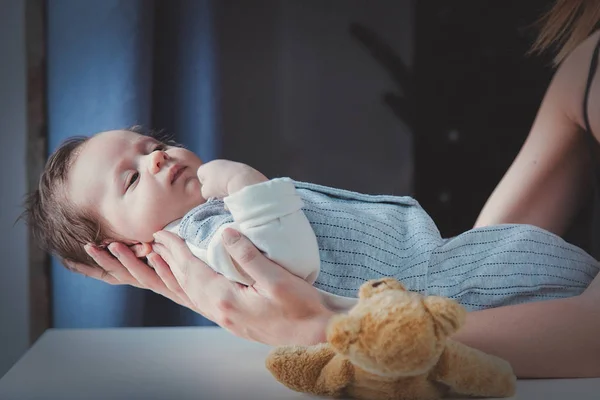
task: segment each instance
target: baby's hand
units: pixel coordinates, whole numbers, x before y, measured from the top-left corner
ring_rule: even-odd
[[[232,194],[247,186],[269,180],[265,176],[248,165],[227,160],[215,160],[200,166],[197,172],[197,175],[201,184],[201,191],[202,195],[205,199],[214,198],[222,198]]]

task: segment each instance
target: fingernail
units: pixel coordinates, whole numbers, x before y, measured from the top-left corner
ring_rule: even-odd
[[[116,257],[119,258],[120,255],[119,254],[115,249],[115,246],[113,245],[109,245],[108,248],[111,253],[112,254]]]
[[[241,236],[239,232],[233,229],[229,228],[228,228],[223,231],[222,236],[222,240],[223,240],[225,244],[230,245],[235,243],[239,240]]]
[[[153,232],[153,236],[156,240],[159,236],[159,232],[155,232],[154,234]]]
[[[100,250],[95,245],[91,244],[86,244],[84,247],[85,251],[92,257],[93,257],[97,256],[100,252]]]

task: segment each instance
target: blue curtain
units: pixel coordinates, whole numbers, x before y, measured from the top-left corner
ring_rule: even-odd
[[[216,80],[214,32],[212,23],[213,5],[210,0],[104,0],[100,1],[74,0],[47,0],[48,55],[47,62],[49,152],[53,151],[67,137],[75,135],[90,135],[98,131],[121,128],[136,124],[162,129],[175,133],[177,139],[206,161],[218,156],[219,148],[216,121]],[[52,263],[53,326],[59,328],[79,328],[174,325],[204,325],[210,323],[202,317],[151,292],[123,286],[112,286],[69,272],[55,259]]]

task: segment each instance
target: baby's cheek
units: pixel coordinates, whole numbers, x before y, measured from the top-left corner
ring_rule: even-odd
[[[163,229],[167,225],[175,219],[178,219],[172,215],[174,210],[174,205],[165,205],[163,206],[155,206],[147,209],[145,213],[147,217],[146,220],[146,224],[142,227],[140,227],[141,231],[147,236],[149,237],[149,241],[153,241],[153,234],[158,231]]]
[[[139,205],[132,212],[131,224],[130,225],[134,240],[142,242],[153,242],[153,234],[164,227],[161,223],[161,216],[160,214],[165,212],[159,207],[152,207],[151,204],[145,203]]]
[[[128,239],[137,242],[149,242],[153,241],[153,235],[152,237],[153,232],[148,223],[144,223],[142,219],[133,219],[129,225],[129,232]]]

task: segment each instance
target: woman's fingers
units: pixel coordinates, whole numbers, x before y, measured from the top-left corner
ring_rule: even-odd
[[[195,307],[194,309],[211,320],[221,325],[225,314],[224,310],[229,312],[238,305],[235,301],[236,285],[223,276],[217,273],[198,258],[193,255],[183,240],[177,236],[167,231],[160,231],[154,234],[155,240],[152,248],[166,263],[181,288],[187,295]]]
[[[266,288],[270,291],[275,289],[279,282],[291,275],[279,265],[266,258],[253,244],[248,238],[231,228],[226,228],[222,234],[222,239],[227,251],[231,256],[248,275],[257,283]]]
[[[178,271],[181,269],[179,265],[175,263],[175,261],[169,247],[155,241],[152,245],[152,249],[153,253],[158,255],[167,265],[176,278],[181,285],[181,280],[177,276]]]
[[[119,281],[113,276],[109,274],[105,271],[97,267],[92,267],[84,264],[67,261],[65,259],[64,263],[68,268],[84,275],[107,283],[113,285],[124,284]]]
[[[155,243],[152,247],[159,251],[149,254],[147,258],[152,268],[136,256],[128,246],[118,242],[114,242],[109,245],[107,250],[98,248],[92,245],[86,246],[86,251],[100,267],[95,267],[77,263],[64,261],[68,267],[90,277],[113,285],[126,284],[153,291],[164,296],[177,303],[196,311],[213,321],[218,322],[214,316],[219,304],[219,298],[225,296],[231,298],[233,284],[225,288],[229,281],[216,273],[193,255],[182,240],[178,237],[167,232],[161,232],[165,235],[157,234],[158,240],[166,245]],[[182,282],[187,282],[186,277],[189,272],[193,275],[186,293]],[[200,309],[195,304],[202,304],[204,309]],[[187,293],[192,295],[193,301]]]
[[[116,280],[122,284],[135,284],[135,280],[128,270],[123,266],[121,262],[107,251],[103,249],[100,249],[92,245],[84,246],[86,251],[101,268],[103,273],[114,277]],[[120,246],[127,247],[122,245]],[[105,279],[99,278],[103,280]]]
[[[193,255],[183,240],[171,232],[165,231],[159,231],[154,234],[155,242],[152,249],[163,258],[165,262],[169,265],[172,272],[182,288],[189,293],[192,288],[187,288],[188,284],[199,285],[203,283],[207,284],[214,279],[220,276],[198,258]],[[199,286],[198,290],[203,290]]]
[[[178,294],[178,295],[184,293],[171,271],[167,263],[163,260],[161,256],[156,253],[152,252],[147,257],[149,265],[153,268],[156,273],[164,283],[167,288],[171,291]]]
[[[149,264],[154,268],[154,270],[165,285],[168,290],[169,295],[167,297],[179,304],[189,308],[194,308],[193,304],[190,300],[177,281],[166,262],[162,258],[162,257],[155,253],[151,253],[147,256]]]
[[[157,274],[140,259],[136,257],[129,247],[121,243],[114,242],[109,245],[109,249],[117,258],[122,268],[126,270],[135,282],[134,286],[146,288],[158,293],[163,294],[165,291],[166,287]]]
[[[159,231],[154,233],[155,244],[156,243],[160,244],[168,248],[173,254],[179,258],[189,257],[187,256],[193,257],[193,255],[185,243],[183,239],[176,235],[168,231]]]
[[[154,270],[136,256],[132,250],[127,246],[121,243],[113,242],[108,246],[110,252],[117,258],[113,258],[106,254],[104,255],[111,258],[111,263],[106,263],[112,270],[111,274],[118,274],[117,280],[120,278],[123,282],[140,288],[147,289],[166,297],[175,302],[185,306],[191,308],[192,304],[183,292],[173,276],[170,272],[169,268],[159,256],[155,254],[152,260],[159,270]]]
[[[167,296],[174,301],[199,313],[210,320],[215,321],[214,315],[210,308],[210,303],[202,300],[204,295],[203,291],[204,287],[200,290],[189,290],[182,286],[171,270],[179,271],[179,267],[171,267],[158,252],[153,252],[148,255],[149,261],[174,297]],[[165,247],[154,243],[153,248],[157,249],[160,247],[164,255],[167,251]],[[202,261],[197,259],[198,264]],[[202,307],[197,306],[201,303]],[[200,265],[201,269],[204,266]]]

